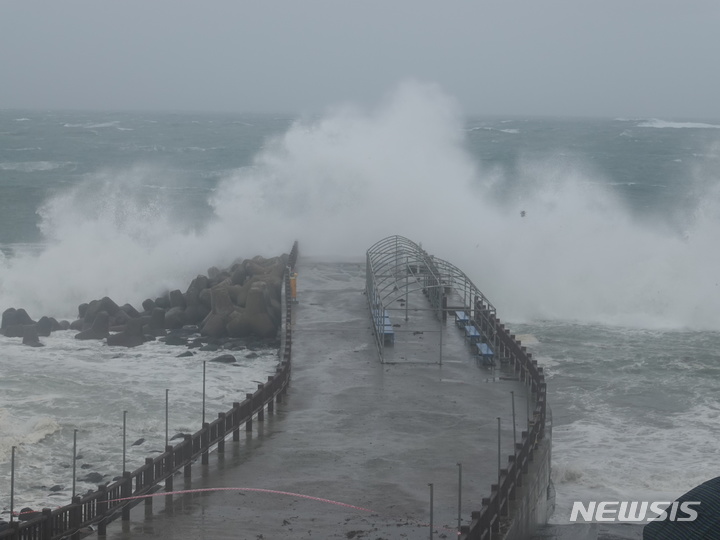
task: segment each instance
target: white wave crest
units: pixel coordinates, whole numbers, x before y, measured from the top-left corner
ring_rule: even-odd
[[[32,445],[41,441],[46,437],[56,432],[60,429],[60,425],[51,417],[42,417],[26,419],[13,418],[7,409],[0,408],[0,432],[2,432],[2,437],[0,437],[0,455],[3,459],[10,456],[12,446]]]
[[[68,162],[36,161],[32,162],[4,162],[0,163],[0,170],[24,172],[29,173],[29,172],[50,171],[72,164]]]
[[[119,121],[112,121],[108,122],[103,122],[97,123],[91,122],[79,124],[64,123],[63,127],[70,128],[81,128],[90,129],[116,127],[119,123]]]
[[[651,120],[644,121],[637,124],[637,127],[652,128],[661,128],[659,129],[667,128],[690,129],[720,129],[720,125],[692,122],[679,122],[667,121],[659,119],[649,119]]]

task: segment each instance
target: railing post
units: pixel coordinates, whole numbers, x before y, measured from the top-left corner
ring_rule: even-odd
[[[43,518],[42,523],[41,536],[41,540],[51,540],[53,535],[52,520],[52,511],[48,508],[44,508],[42,511],[42,516]],[[100,522],[104,525],[104,521]]]
[[[223,454],[225,450],[226,421],[226,413],[221,411],[218,415],[219,422],[218,435],[218,454]]]
[[[268,401],[268,414],[270,415],[274,414],[274,400],[272,396],[271,397]],[[268,376],[268,383],[270,383],[274,380],[272,376]]]
[[[153,458],[148,457],[145,461],[146,469],[145,476],[143,484],[143,488],[146,492],[150,490],[154,484],[154,462]],[[145,506],[151,509],[152,507],[152,497],[145,497]]]
[[[98,525],[98,535],[106,535],[106,515],[108,512],[108,495],[107,484],[98,485],[99,498],[97,504],[97,513],[100,518]],[[51,536],[47,536],[47,539],[50,540]],[[43,509],[43,514],[46,512]],[[51,510],[47,509],[49,513]]]
[[[165,451],[169,454],[166,458],[165,463],[164,472],[166,476],[165,483],[165,491],[169,492],[173,491],[173,483],[174,461],[174,448],[171,444],[165,447]]]
[[[206,421],[202,426],[201,441],[201,447],[203,450],[201,458],[201,464],[206,466],[209,462],[209,425]]]
[[[80,536],[79,529],[82,523],[82,512],[81,514],[82,507],[80,503],[80,497],[76,495],[72,498],[72,502],[70,510],[70,529],[74,531],[71,536],[70,535],[71,540],[79,540]]]
[[[264,400],[261,398],[260,408],[258,412],[257,418],[259,422],[263,422],[264,420]],[[262,391],[263,389],[264,391],[264,384],[260,383],[258,385],[258,389]],[[260,393],[262,394],[260,395],[264,397],[264,393]]]
[[[239,416],[240,404],[239,402],[233,402],[233,422],[232,420],[233,427],[233,441],[237,443],[240,439],[240,420]]]
[[[282,398],[286,385],[284,385],[282,390],[276,394],[276,402],[278,403],[282,403]],[[276,369],[276,376],[280,375],[283,369],[283,367],[281,366],[277,366]]]
[[[246,428],[246,433],[252,432],[252,424],[253,406],[252,402],[253,394],[249,393],[246,394],[246,398],[250,403],[250,415],[245,424]]]
[[[184,469],[184,478],[191,478],[191,464],[193,452],[192,445],[192,436],[187,434],[184,437],[184,460],[185,464]]]
[[[122,477],[121,491],[122,505],[122,521],[129,521],[130,517],[130,504],[128,499],[131,497],[132,485],[131,471],[124,471]]]

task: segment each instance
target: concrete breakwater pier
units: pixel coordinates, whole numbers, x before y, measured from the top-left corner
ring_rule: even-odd
[[[550,456],[550,429],[542,371],[497,318],[491,305],[469,288],[460,290],[442,262],[420,251],[413,255],[403,252],[392,270],[394,282],[387,290],[396,294],[377,300],[369,288],[366,261],[336,262],[303,258],[298,261],[297,304],[285,305],[284,356],[292,360],[292,383],[280,402],[254,411],[254,419],[222,445],[222,451],[202,455],[189,476],[178,472],[164,479],[166,492],[156,492],[154,508],[147,502],[133,509],[123,507],[121,520],[106,529],[101,537],[116,539],[137,538],[269,539],[294,538],[452,538],[462,529],[461,538],[525,538],[547,518]],[[387,311],[394,338],[386,340],[384,315],[380,334],[374,309]],[[479,336],[468,338],[467,324],[473,325]],[[466,312],[467,325],[455,312]]]

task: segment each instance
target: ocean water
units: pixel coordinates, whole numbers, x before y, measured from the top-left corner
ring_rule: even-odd
[[[25,307],[33,318],[48,315],[73,320],[79,303],[105,296],[136,305],[171,288],[185,288],[194,275],[239,258],[284,253],[297,238],[305,255],[359,258],[378,238],[402,234],[466,271],[546,369],[553,420],[553,477],[557,494],[556,523],[567,523],[573,500],[667,500],[718,474],[720,410],[720,251],[714,248],[720,235],[720,120],[652,118],[591,119],[468,117],[437,87],[406,83],[372,109],[343,104],[314,117],[106,112],[0,111],[0,309]],[[56,506],[68,502],[73,429],[77,429],[83,464],[111,477],[120,471],[121,410],[128,410],[130,441],[143,437],[149,441],[129,451],[137,463],[164,444],[164,395],[171,388],[171,431],[193,431],[199,427],[201,358],[177,359],[178,351],[156,343],[128,351],[74,341],[70,332],[46,337],[44,349],[24,348],[15,339],[0,338],[0,508],[8,507],[10,445],[18,446],[17,505]],[[214,366],[208,370],[211,415],[223,411],[275,365],[271,354],[236,367]],[[46,488],[58,484],[65,488],[52,497]]]

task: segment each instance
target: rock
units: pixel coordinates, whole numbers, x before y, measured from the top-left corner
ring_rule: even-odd
[[[236,362],[236,360],[234,356],[229,354],[226,354],[219,356],[210,360],[211,362],[228,363],[232,363]]]
[[[103,339],[109,337],[109,315],[106,311],[101,311],[96,314],[91,329],[83,331],[75,335],[76,339],[84,340],[93,339]],[[88,312],[91,310],[88,307]]]
[[[131,318],[136,318],[140,317],[140,313],[130,304],[126,302],[120,309]]]
[[[61,491],[64,489],[64,486],[60,485],[55,485],[48,489],[52,492],[56,492]]]
[[[165,314],[165,328],[170,329],[178,329],[183,327],[186,323],[186,319],[185,312],[184,308],[180,307],[171,307]]]
[[[51,331],[53,332],[61,330],[63,330],[61,323],[58,321],[53,317],[49,317],[49,319],[51,323]],[[69,322],[68,325],[69,327]]]
[[[246,353],[245,358],[252,359],[258,358],[260,356],[255,352],[251,352],[247,354]]]
[[[190,357],[194,356],[193,352],[188,350],[176,356],[178,358]]]
[[[18,337],[22,338],[24,334],[25,325],[11,325],[4,328],[0,331],[4,336],[9,337]]]
[[[265,282],[260,281],[253,284],[248,293],[245,310],[250,320],[253,334],[263,338],[273,337],[277,332],[277,328],[273,322],[268,312],[269,298],[268,286]]]
[[[59,328],[59,330],[69,330],[71,326],[71,324],[69,321],[65,320],[62,320],[58,322]]]
[[[80,331],[83,329],[84,324],[84,320],[82,318],[74,321],[69,325],[69,329],[73,330]]]
[[[110,346],[114,346],[135,347],[143,344],[147,340],[143,330],[143,321],[141,317],[136,319],[129,319],[124,331],[120,333],[107,336],[107,344]]]
[[[226,327],[228,320],[228,316],[218,314],[210,313],[206,318],[202,326],[201,334],[205,336],[218,337],[225,335],[226,331]]]
[[[218,344],[210,343],[199,348],[200,351],[208,351],[212,352],[216,351],[220,349],[220,347]]]
[[[244,309],[239,309],[232,313],[228,320],[226,327],[227,334],[231,337],[236,338],[240,338],[248,336],[253,332],[252,322]]]
[[[203,338],[197,338],[188,344],[188,348],[198,348],[202,347],[204,343],[202,339]]]
[[[210,280],[216,280],[218,276],[219,276],[221,272],[217,267],[213,266],[213,267],[209,268],[207,273]]]
[[[238,265],[231,275],[231,280],[234,285],[243,285],[246,280],[248,276],[246,269],[241,266],[243,265]]]
[[[175,346],[180,345],[187,345],[187,339],[183,337],[176,335],[168,335],[164,340],[167,345],[171,345]]]
[[[90,483],[97,484],[101,483],[104,477],[105,476],[97,472],[92,472],[83,477],[78,479],[79,481],[84,482]]]
[[[143,438],[141,438],[137,440],[130,446],[138,446],[144,443],[145,441],[145,439]]]
[[[22,325],[32,325],[37,324],[27,313],[23,308],[18,308],[15,313],[17,324]]]
[[[120,309],[111,317],[111,326],[119,326],[126,325],[131,318],[124,310]]]
[[[211,289],[211,313],[216,314],[226,315],[232,312],[235,308],[230,295],[229,286],[225,285],[221,283]]]
[[[152,312],[155,307],[155,302],[151,299],[147,299],[142,302],[142,307],[144,311],[148,312]]]
[[[41,512],[35,511],[29,507],[25,507],[20,510],[19,517],[19,521],[28,521],[33,519],[41,515]]]
[[[88,307],[83,318],[87,324],[92,324],[99,313],[105,311],[110,318],[115,315],[120,309],[118,305],[113,300],[106,296],[99,300],[95,300],[89,303]]]
[[[198,296],[199,304],[207,309],[211,309],[212,305],[211,300],[211,289],[208,288],[201,290]]]
[[[42,316],[38,321],[36,325],[37,329],[38,336],[49,337],[53,329],[53,320],[46,316]]]
[[[162,336],[166,335],[165,326],[165,310],[161,308],[157,307],[153,309],[149,323],[147,325],[146,332],[151,335],[158,336]]]
[[[8,327],[17,325],[17,317],[15,308],[8,308],[2,313],[2,317],[0,326],[0,330],[3,330]]]
[[[163,296],[155,299],[155,304],[156,308],[161,308],[165,310],[169,309],[171,307],[169,297],[167,296]]]
[[[178,308],[185,309],[187,306],[186,301],[181,291],[176,289],[177,290],[170,291],[169,296],[170,308]]]
[[[23,344],[33,347],[39,347],[43,346],[39,339],[36,325],[29,325],[24,327],[23,340]]]

